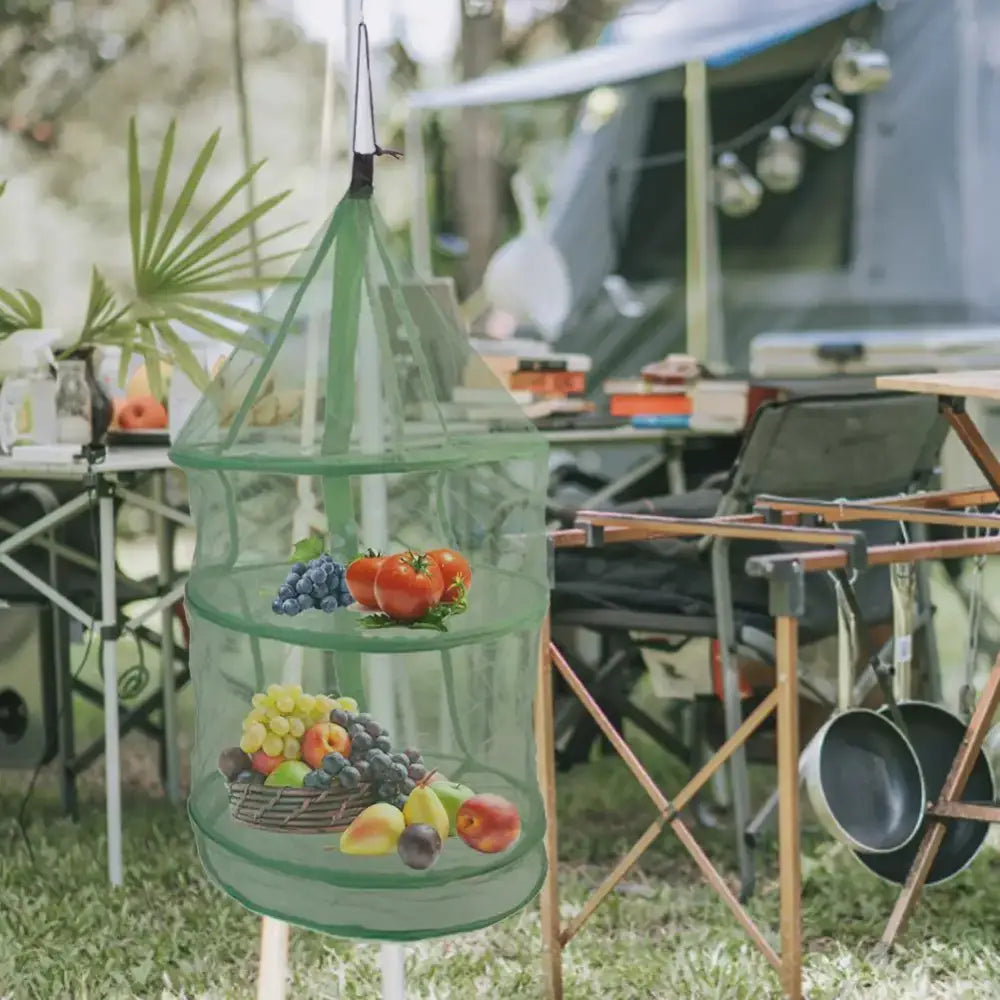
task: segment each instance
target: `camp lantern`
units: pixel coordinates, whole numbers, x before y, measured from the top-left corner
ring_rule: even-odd
[[[733,217],[743,217],[749,215],[759,207],[763,197],[763,188],[760,181],[750,172],[734,152],[724,152],[719,156],[713,177],[715,203],[724,214]]]
[[[549,598],[545,506],[549,454],[546,442],[495,378],[488,421],[450,424],[455,389],[473,383],[481,393],[493,377],[436,295],[392,256],[392,237],[371,200],[376,155],[356,152],[350,189],[266,306],[260,322],[224,365],[183,427],[171,457],[187,473],[198,544],[185,598],[192,628],[190,658],[197,712],[189,813],[201,858],[211,880],[253,912],[343,937],[389,941],[415,940],[483,928],[519,910],[537,894],[546,874],[544,803],[537,784],[532,721],[540,634]]]
[[[834,85],[841,94],[854,95],[879,91],[887,85],[892,75],[890,60],[886,52],[872,47],[866,40],[850,38],[845,40],[832,65],[831,76]]]
[[[806,139],[823,149],[830,150],[840,148],[847,141],[854,123],[854,115],[834,88],[824,83],[813,88],[808,102],[797,108],[793,114],[791,125],[791,132],[798,137]]]
[[[787,128],[783,126],[774,126],[761,144],[758,154],[756,169],[756,175],[768,190],[777,193],[786,193],[792,191],[800,184],[804,170],[805,160],[805,151],[801,144],[791,136]]]

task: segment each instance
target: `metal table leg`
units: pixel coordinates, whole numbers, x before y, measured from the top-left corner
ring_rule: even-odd
[[[120,886],[123,881],[121,808],[121,791],[117,649],[116,644],[119,633],[117,618],[114,509],[114,485],[100,476],[97,484],[100,534],[101,628],[104,700],[107,848],[109,879],[113,886]]]
[[[161,684],[163,699],[163,730],[166,788],[167,799],[175,804],[180,802],[179,754],[177,740],[176,680],[174,650],[174,618],[173,607],[167,606],[161,612],[161,639],[160,650]],[[158,558],[158,577],[161,593],[166,593],[174,583],[174,535],[172,523],[161,513],[157,513],[155,517]],[[158,504],[166,505],[166,472],[160,472],[154,475],[154,497]]]

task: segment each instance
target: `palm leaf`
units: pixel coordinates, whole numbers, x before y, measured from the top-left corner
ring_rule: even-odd
[[[286,191],[266,199],[208,238],[188,249],[184,239],[163,263],[165,277],[171,277],[176,269],[187,268],[191,263],[205,260],[218,249],[250,228],[253,224],[287,198],[291,191]],[[187,252],[182,256],[177,256],[183,247]]]
[[[80,340],[88,341],[119,325],[128,312],[129,306],[117,303],[107,282],[96,268],[92,268],[91,283],[87,309]]]
[[[133,354],[132,339],[130,336],[128,343],[122,343],[121,348],[118,375],[118,383],[119,387],[123,387],[126,383],[131,360]]]
[[[128,153],[128,210],[133,268],[134,275],[138,275],[140,271],[142,219],[142,188],[138,149],[138,142],[136,121],[134,117],[129,120]]]
[[[248,260],[237,265],[221,266],[214,270],[196,270],[187,275],[175,278],[174,281],[181,285],[189,291],[196,291],[195,283],[211,281],[231,275],[238,275],[240,271],[250,270],[253,266],[253,262]],[[282,262],[291,257],[297,257],[301,255],[301,248],[260,258],[258,264],[262,266]],[[266,276],[259,279],[261,287],[270,287],[298,280],[297,275],[285,275],[280,277],[276,276]]]
[[[203,214],[187,233],[165,256],[159,263],[162,269],[166,270],[176,263],[207,229],[241,191],[250,183],[255,175],[263,165],[263,160],[255,164],[227,189],[214,205]]]
[[[163,358],[160,353],[159,346],[156,340],[156,336],[150,328],[142,324],[137,327],[139,341],[136,348],[145,361],[150,391],[155,398],[162,399],[164,395],[164,387],[162,369]]]
[[[200,392],[204,392],[211,381],[207,373],[186,341],[176,333],[168,320],[154,324],[158,335],[170,352],[176,365],[191,381]]]
[[[164,139],[159,161],[154,179],[146,221],[144,244],[140,256],[142,268],[148,268],[155,243],[156,234],[165,199],[166,189],[175,142],[176,122],[172,120]]]
[[[36,298],[30,293],[23,289],[12,291],[0,288],[0,334],[8,335],[22,329],[36,329],[42,327],[44,323],[42,307]]]
[[[147,267],[155,267],[160,263],[188,211],[198,187],[202,180],[219,141],[220,131],[216,130],[209,138],[201,149],[157,240],[155,249],[148,262]]]
[[[231,303],[197,296],[189,296],[184,299],[185,304],[196,309],[227,318],[251,328],[264,327],[262,328],[276,329],[280,327],[280,319],[258,311],[244,308]]]
[[[176,281],[185,280],[189,277],[197,277],[204,271],[220,267],[228,261],[249,255],[255,245],[258,249],[267,243],[284,236],[296,229],[301,228],[302,223],[295,223],[253,241],[245,243],[237,248],[218,255],[210,261],[196,263],[172,272],[172,278]],[[276,260],[302,253],[301,248],[262,259],[261,264],[266,260]],[[248,259],[239,266],[246,267],[252,266],[252,262]]]
[[[173,303],[164,311],[165,317],[180,322],[203,335],[237,347],[243,347],[258,353],[266,353],[266,345],[256,338],[245,332],[235,330],[218,321],[212,310],[203,311],[195,307],[183,305],[179,303]]]

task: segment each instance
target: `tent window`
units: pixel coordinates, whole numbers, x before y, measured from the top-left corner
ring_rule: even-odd
[[[829,271],[844,269],[850,260],[857,127],[843,148],[831,152],[808,147],[803,183],[791,194],[767,194],[761,207],[749,217],[739,219],[717,216],[723,272],[750,272]],[[683,162],[653,166],[623,167],[617,183],[633,187],[625,226],[618,225],[618,237],[622,239],[620,271],[628,280],[683,279],[685,260],[685,170]],[[768,117],[806,82],[803,78],[785,78],[719,91],[712,97],[712,133],[716,143],[735,137]],[[654,102],[643,159],[663,155],[683,147],[685,128],[684,100],[674,97]],[[756,144],[740,151],[745,162],[752,167],[758,154]]]

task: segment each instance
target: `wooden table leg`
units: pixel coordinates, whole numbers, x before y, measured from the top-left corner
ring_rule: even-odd
[[[540,895],[540,910],[543,948],[543,966],[546,1000],[563,1000],[562,955],[558,876],[558,829],[556,803],[553,673],[549,652],[550,636],[550,622],[547,616],[542,629],[539,653],[539,667],[535,722],[537,766],[540,786],[544,801],[546,818],[545,848],[548,868],[546,879]]]
[[[799,791],[799,732],[797,666],[798,644],[798,620],[792,617],[782,616],[776,619],[777,686],[778,691],[777,728],[780,920],[782,983],[787,1000],[802,1000],[802,941]]]
[[[940,396],[939,401],[943,414],[956,433],[965,448],[977,465],[991,488],[1000,495],[1000,462],[990,446],[985,440],[978,428],[965,409],[965,400]]]
[[[960,800],[1000,701],[1000,656],[998,656],[970,721],[964,738],[942,790],[939,802],[943,804]],[[931,820],[881,940],[884,947],[891,947],[906,925],[916,905],[946,832],[946,820]]]

